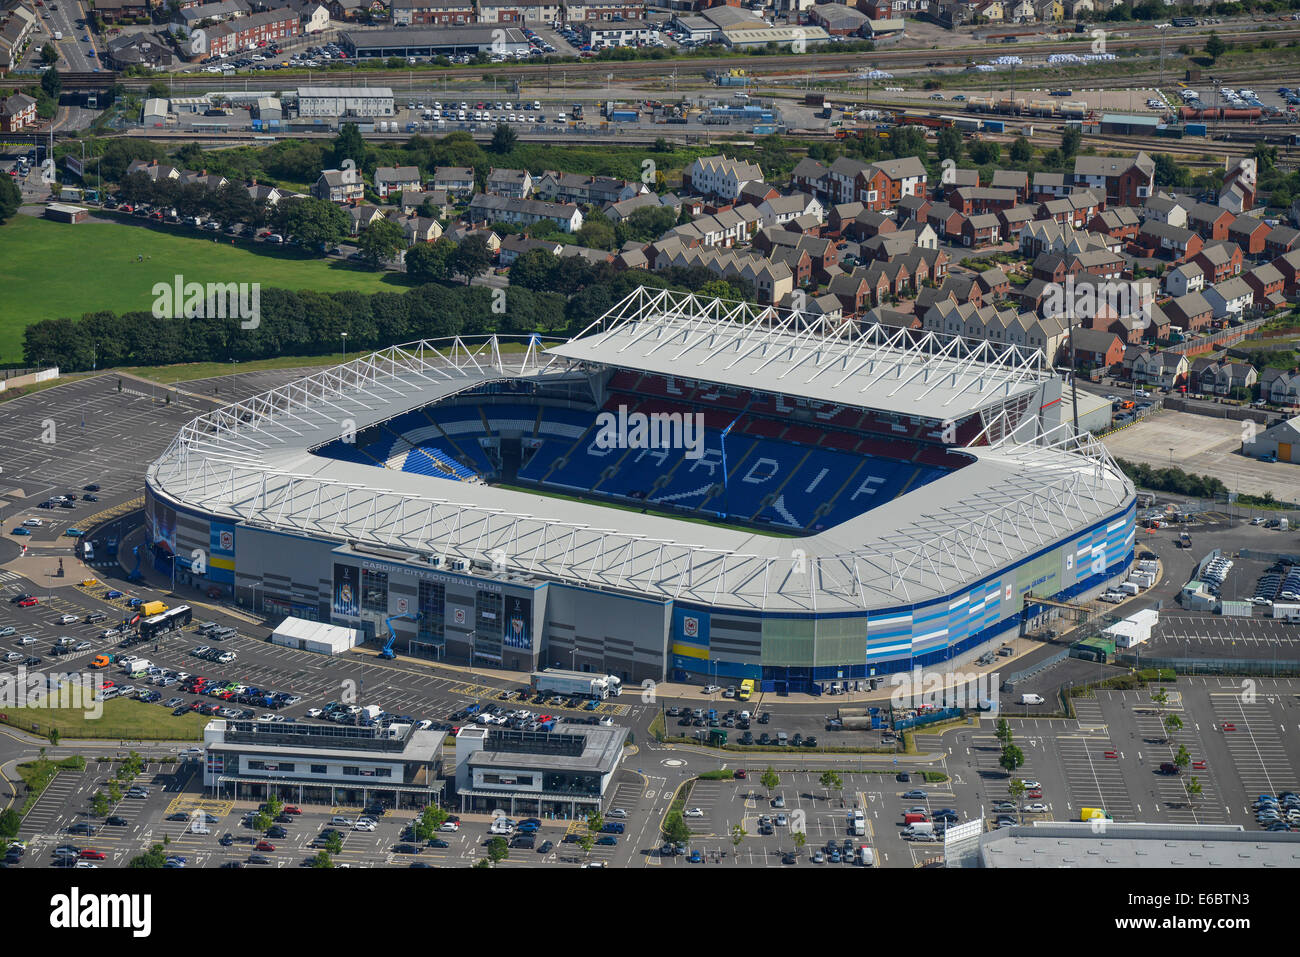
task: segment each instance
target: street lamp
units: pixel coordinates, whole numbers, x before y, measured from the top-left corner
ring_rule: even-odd
[[[346,341],[348,333],[345,331],[341,333],[342,343],[343,363],[346,364]]]

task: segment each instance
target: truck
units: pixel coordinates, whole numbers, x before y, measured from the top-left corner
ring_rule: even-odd
[[[602,700],[621,694],[621,679],[615,676],[548,668],[532,674],[532,687],[539,692],[547,692]]]
[[[849,816],[849,823],[855,836],[865,836],[866,832],[866,822],[864,813],[860,810],[854,810]]]
[[[1109,820],[1113,820],[1112,815],[1107,812],[1103,809],[1084,807],[1080,809],[1080,821],[1088,821],[1096,819]]]
[[[136,610],[142,619],[165,612],[169,608],[163,601],[150,601],[142,604]]]
[[[152,662],[146,659],[140,659],[136,659],[122,663],[121,667],[124,673],[131,674],[135,674],[147,670],[153,666]]]
[[[571,115],[575,121],[583,120],[584,110],[582,103],[572,103]]]
[[[917,822],[906,825],[901,835],[906,839],[926,839],[934,837],[934,826],[932,822]]]

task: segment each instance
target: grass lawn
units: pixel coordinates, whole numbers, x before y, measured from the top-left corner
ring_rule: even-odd
[[[7,710],[4,722],[19,729],[47,737],[51,727],[57,727],[61,739],[98,738],[120,740],[201,740],[203,727],[210,719],[197,713],[173,717],[169,709],[132,700],[114,699],[104,703],[102,715],[97,719],[92,719],[81,709],[20,708]]]
[[[4,289],[6,308],[0,311],[0,362],[21,362],[23,330],[34,321],[64,317],[79,318],[83,313],[97,310],[146,311],[152,308],[154,284],[182,274],[187,282],[256,282],[268,287],[325,291],[354,290],[364,293],[409,288],[399,274],[372,271],[339,261],[308,258],[294,249],[232,242],[225,236],[215,243],[179,226],[161,227],[107,223],[85,223],[74,226],[18,215],[0,229],[0,288]]]

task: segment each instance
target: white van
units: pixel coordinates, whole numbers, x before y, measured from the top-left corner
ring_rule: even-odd
[[[859,848],[858,862],[863,866],[868,867],[874,867],[875,863],[875,858],[873,849],[868,846],[864,845]]]
[[[1031,693],[1021,694],[1020,703],[1024,705],[1040,705],[1044,703],[1045,699],[1040,695]]]

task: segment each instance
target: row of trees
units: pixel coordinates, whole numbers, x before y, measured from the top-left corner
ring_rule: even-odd
[[[287,355],[329,355],[346,331],[350,348],[372,349],[420,339],[462,335],[538,333],[561,336],[580,330],[640,285],[658,288],[674,288],[733,298],[745,291],[718,280],[705,270],[680,270],[665,274],[616,270],[612,265],[565,259],[555,263],[553,277],[537,281],[547,287],[563,279],[574,284],[563,291],[512,286],[507,289],[430,283],[403,291],[385,291],[367,295],[353,291],[326,293],[311,290],[260,289],[260,315],[256,328],[243,328],[240,318],[158,318],[148,302],[141,310],[121,314],[105,311],[33,323],[24,332],[24,359],[30,365],[57,365],[66,372],[125,365],[155,365],[198,361],[259,359]],[[156,280],[170,283],[172,276],[159,274]]]
[[[1156,467],[1143,463],[1135,463],[1117,458],[1117,463],[1135,485],[1146,489],[1202,498],[1218,498],[1226,496],[1228,489],[1222,481],[1209,475],[1199,475],[1188,473],[1176,467]]]

